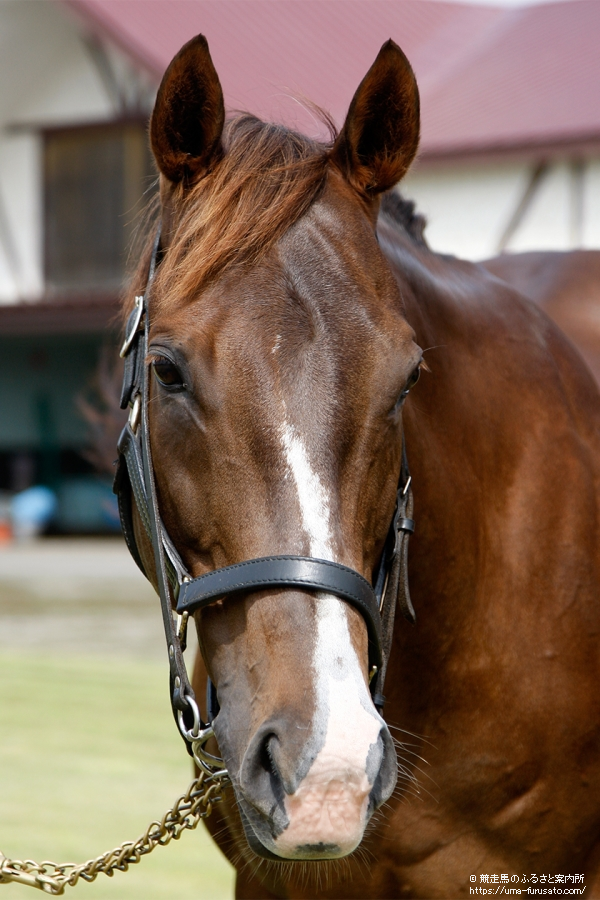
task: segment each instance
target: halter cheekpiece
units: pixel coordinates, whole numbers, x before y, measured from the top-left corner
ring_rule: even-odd
[[[154,243],[145,294],[137,297],[128,321],[121,356],[125,359],[121,409],[130,408],[130,415],[118,442],[119,459],[114,488],[118,501],[122,530],[131,555],[144,575],[148,577],[138,549],[133,526],[133,501],[152,546],[170,666],[170,691],[173,713],[190,754],[201,768],[207,771],[224,770],[222,761],[205,752],[204,745],[213,733],[211,723],[219,708],[214,686],[208,682],[207,710],[208,724],[202,721],[183,659],[188,617],[197,610],[227,596],[255,590],[289,588],[333,594],[355,607],[365,619],[369,638],[370,685],[374,704],[381,711],[385,699],[382,690],[391,646],[396,604],[410,621],[416,621],[410,598],[407,569],[408,538],[414,530],[413,499],[404,443],[395,510],[373,586],[355,570],[331,561],[291,555],[273,556],[247,560],[192,578],[162,523],[158,506],[151,452],[148,413],[150,366],[147,362],[150,324],[149,299],[160,250],[160,229]]]

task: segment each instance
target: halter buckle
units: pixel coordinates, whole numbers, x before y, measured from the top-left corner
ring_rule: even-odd
[[[135,305],[133,313],[133,317],[128,324],[129,325],[124,342],[120,351],[120,357],[124,358],[127,354],[138,331],[142,316],[144,307],[144,295],[135,296]]]

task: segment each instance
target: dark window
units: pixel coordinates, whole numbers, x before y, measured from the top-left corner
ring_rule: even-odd
[[[121,284],[125,270],[127,248],[143,207],[154,187],[156,176],[151,159],[145,123],[135,121],[89,126],[48,131],[44,133],[44,182],[45,268],[46,290],[50,293],[96,289],[116,289]]]

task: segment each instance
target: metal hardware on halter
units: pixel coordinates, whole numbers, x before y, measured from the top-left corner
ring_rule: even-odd
[[[128,421],[132,431],[135,433],[138,427],[141,409],[141,395],[137,393],[133,401],[133,402]]]
[[[127,331],[125,339],[120,351],[120,357],[124,358],[127,354],[137,334],[143,313],[144,301],[144,296],[135,296],[135,304],[134,309],[127,326]]]
[[[193,757],[199,768],[207,774],[218,777],[228,775],[221,758],[208,753],[203,748],[210,738],[215,736],[211,725],[200,728],[201,720],[199,710],[194,698],[187,695],[186,699],[192,709],[194,722],[191,729],[186,728],[182,712],[178,710],[178,725],[184,739],[190,743]]]
[[[215,736],[211,725],[202,731],[198,739],[192,743],[192,752],[194,760],[202,772],[204,772],[208,775],[218,778],[228,777],[227,770],[222,759],[211,754],[204,750],[204,746],[210,738]]]
[[[188,729],[183,718],[183,711],[178,708],[177,715],[177,719],[179,728],[184,738],[190,743],[199,739],[201,731],[201,719],[198,707],[193,696],[187,695],[185,698],[187,702],[187,706],[191,709],[193,716],[193,725],[191,729]],[[175,687],[180,688],[181,684],[179,677],[175,677]]]

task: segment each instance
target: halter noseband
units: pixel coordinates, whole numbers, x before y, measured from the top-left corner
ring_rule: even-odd
[[[365,578],[353,569],[331,561],[291,555],[266,557],[248,560],[192,578],[167,533],[159,514],[151,452],[148,415],[150,366],[147,362],[149,338],[149,297],[158,259],[160,230],[155,239],[146,289],[143,295],[137,297],[128,321],[121,355],[125,360],[121,408],[130,407],[130,415],[118,442],[119,460],[114,486],[118,499],[122,530],[131,555],[144,575],[148,577],[136,541],[133,525],[133,501],[152,545],[170,666],[170,690],[173,713],[190,753],[202,769],[211,773],[223,763],[205,752],[203,746],[212,734],[211,724],[217,709],[216,693],[209,679],[207,724],[202,721],[184,662],[187,620],[195,611],[224,597],[243,592],[268,589],[291,588],[333,594],[354,606],[364,618],[369,638],[370,685],[374,704],[381,711],[385,699],[382,692],[391,647],[396,603],[411,622],[416,621],[408,587],[407,558],[409,535],[414,531],[412,491],[404,444],[396,506],[373,587]],[[176,625],[173,615],[174,600],[178,616]]]

